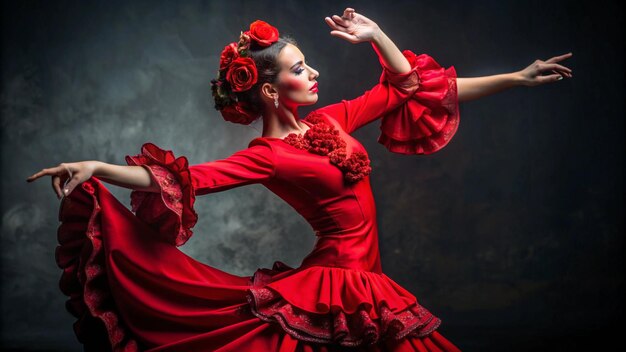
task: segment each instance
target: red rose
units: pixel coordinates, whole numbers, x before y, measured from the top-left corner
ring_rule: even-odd
[[[239,102],[232,105],[226,106],[222,109],[220,111],[223,117],[227,121],[247,125],[251,123],[258,115],[251,112],[246,103]]]
[[[253,59],[246,57],[239,57],[232,61],[230,66],[226,74],[226,79],[229,83],[233,92],[241,92],[249,89],[258,81],[258,73]]]
[[[265,22],[260,20],[255,20],[250,26],[249,34],[250,38],[256,42],[260,46],[266,47],[277,41],[279,37],[279,33],[277,29],[269,24]]]
[[[234,60],[239,57],[239,54],[237,50],[237,44],[233,42],[234,43],[228,44],[230,45],[225,46],[221,54],[220,61],[220,68],[218,69],[222,70],[226,69],[230,63]]]

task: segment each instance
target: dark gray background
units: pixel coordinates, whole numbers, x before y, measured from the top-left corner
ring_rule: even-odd
[[[450,145],[430,156],[393,155],[377,143],[377,121],[354,133],[369,151],[373,166],[372,181],[378,207],[383,271],[418,297],[421,303],[444,321],[440,331],[464,350],[580,350],[618,337],[617,328],[623,319],[623,198],[624,124],[623,11],[616,1],[468,1],[334,2],[314,1],[248,2],[232,1],[141,1],[24,1],[2,2],[2,234],[2,342],[4,348],[80,351],[72,330],[74,319],[64,310],[65,297],[57,287],[61,272],[54,262],[58,204],[47,177],[29,185],[24,178],[42,169],[63,162],[98,160],[125,166],[124,155],[137,154],[141,145],[148,140],[187,158],[193,164],[226,157],[260,134],[261,125],[244,126],[225,123],[212,106],[209,82],[216,72],[220,51],[255,19],[263,19],[296,38],[309,63],[319,71],[320,100],[316,107],[357,96],[377,82],[381,68],[369,44],[354,45],[329,35],[323,16],[341,13],[347,5],[376,21],[400,48],[431,55],[444,67],[454,66],[461,78],[518,71],[533,62],[572,51],[574,56],[562,63],[574,70],[574,78],[534,88],[520,87],[461,105],[460,128]],[[258,184],[198,198],[196,205],[200,218],[193,238],[180,250],[206,263],[237,275],[250,275],[259,267],[269,267],[277,259],[296,266],[312,247],[314,236],[306,222],[279,198]],[[129,190],[110,185],[112,192],[129,207]],[[302,116],[313,107],[302,108]]]

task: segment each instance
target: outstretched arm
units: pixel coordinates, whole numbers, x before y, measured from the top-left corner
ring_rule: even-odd
[[[524,69],[516,72],[486,76],[465,78],[458,77],[457,82],[458,98],[459,102],[463,102],[473,100],[500,92],[506,89],[518,86],[535,86],[560,80],[564,77],[572,78],[572,70],[556,63],[572,56],[572,52],[555,57],[545,61],[537,60]],[[542,75],[545,73],[551,73],[553,74]]]
[[[95,160],[71,162],[61,163],[55,167],[45,168],[27,178],[26,181],[31,182],[43,176],[48,175],[52,176],[52,186],[59,200],[70,194],[77,187],[82,183],[94,176],[111,184],[135,190],[140,190],[148,192],[158,192],[159,190],[152,180],[148,171],[140,166],[125,166],[109,164]]]

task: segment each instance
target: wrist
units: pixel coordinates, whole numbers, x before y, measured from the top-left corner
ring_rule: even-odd
[[[103,167],[106,164],[100,161],[94,160],[93,161],[89,161],[89,167],[90,165],[92,171],[92,175],[98,177],[102,177],[103,175]]]
[[[511,84],[511,86],[524,86],[526,85],[526,81],[523,75],[520,71],[516,71],[509,74],[508,74],[510,78]]]
[[[377,46],[381,44],[385,36],[385,34],[378,26],[374,31],[370,40],[370,41],[373,44],[377,45]]]

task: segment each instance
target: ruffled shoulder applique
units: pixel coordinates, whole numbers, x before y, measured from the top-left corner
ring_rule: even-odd
[[[328,122],[322,114],[314,112],[302,119],[311,124],[311,128],[302,135],[292,133],[283,139],[283,141],[299,149],[303,149],[315,154],[327,156],[330,158],[330,162],[341,170],[344,176],[344,180],[350,184],[356,183],[371,173],[370,161],[366,153],[359,151],[355,151],[348,155],[346,149],[346,142],[340,137],[339,132],[332,124]]]

